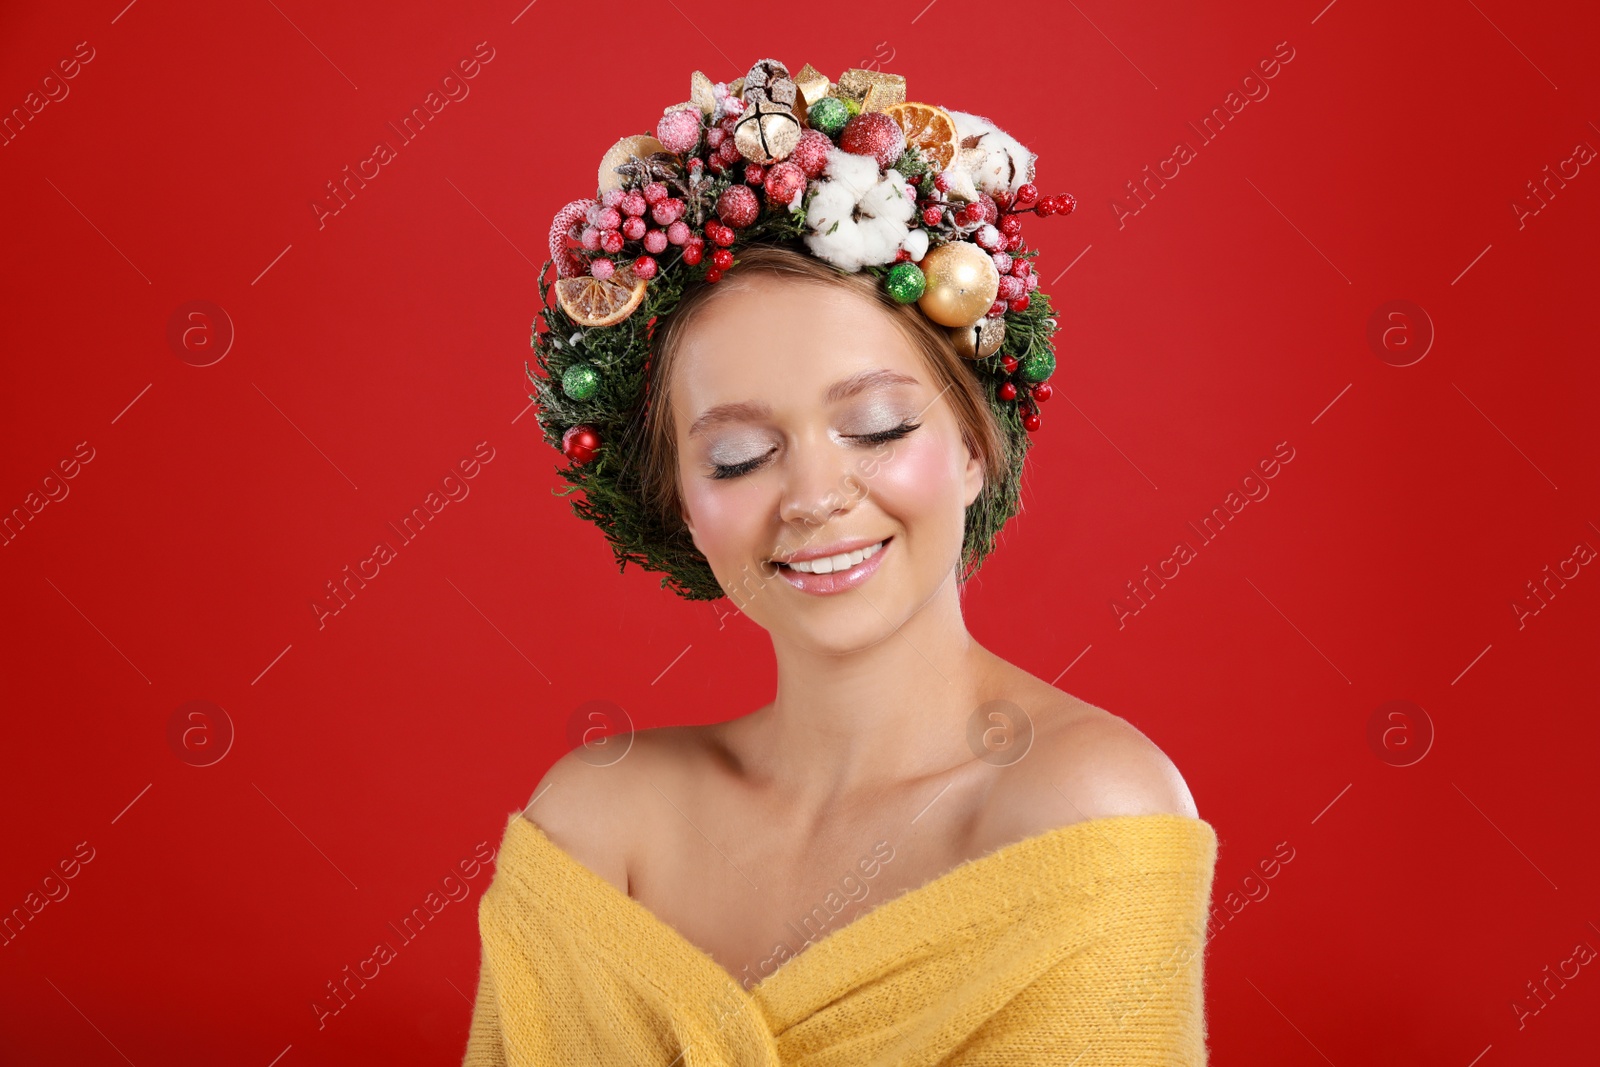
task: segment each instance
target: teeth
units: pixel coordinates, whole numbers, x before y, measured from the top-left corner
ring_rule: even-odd
[[[881,541],[873,545],[848,553],[806,561],[796,561],[786,565],[797,571],[808,573],[826,574],[847,569],[860,563],[880,550],[885,542]]]

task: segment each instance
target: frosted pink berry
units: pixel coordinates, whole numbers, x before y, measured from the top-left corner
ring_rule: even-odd
[[[668,245],[667,235],[661,229],[651,229],[644,235],[643,244],[647,252],[653,254],[659,254],[665,250]]]
[[[1009,254],[1003,251],[992,253],[992,259],[998,274],[1005,275],[1012,272],[1013,265],[1013,261]]]
[[[613,263],[610,259],[602,258],[596,258],[590,262],[590,273],[596,278],[602,280],[609,279],[613,275],[615,268]]]
[[[1003,248],[1005,239],[998,229],[991,224],[985,223],[978,229],[974,239],[979,246],[992,253]]]
[[[595,225],[602,230],[615,230],[621,225],[621,214],[615,206],[606,206],[597,214]]]
[[[688,226],[683,221],[674,221],[667,227],[666,236],[668,242],[674,245],[682,245],[689,240],[692,232]]]
[[[753,163],[747,163],[744,176],[746,184],[753,186],[759,185],[763,182],[765,168],[761,164]]]
[[[708,147],[714,150],[718,149],[727,136],[726,131],[719,127],[713,127],[707,131],[706,138]]]
[[[668,198],[669,192],[665,184],[660,182],[651,182],[644,186],[642,194],[648,204],[654,205]]]
[[[616,207],[624,195],[623,189],[609,189],[601,196],[601,203],[603,207]]]
[[[597,251],[600,247],[600,231],[593,226],[587,226],[582,233],[581,242],[584,248],[591,251]]]
[[[735,142],[731,139],[725,139],[717,150],[717,157],[724,165],[730,165],[740,160],[742,156]]]
[[[666,112],[658,122],[656,136],[666,150],[677,155],[682,155],[693,150],[699,140],[700,132],[700,113],[695,109],[682,109]]]
[[[603,231],[601,235],[601,249],[609,255],[614,255],[620,252],[625,242],[623,236],[617,229]]]
[[[621,232],[627,240],[637,241],[643,238],[647,229],[647,223],[643,218],[636,216],[630,216],[622,222]]]
[[[644,215],[648,205],[644,196],[636,191],[631,191],[624,196],[619,205],[624,214],[635,217]]]
[[[1009,275],[1004,275],[999,278],[997,296],[1000,300],[1011,301],[1023,295],[1026,291],[1025,283],[1022,279]]]
[[[827,162],[827,154],[834,146],[827,135],[816,129],[807,129],[802,134],[795,148],[787,159],[802,170],[807,178],[816,178],[822,174]]]
[[[748,186],[733,185],[725,189],[719,197],[716,206],[717,214],[728,226],[738,229],[748,226],[754,222],[758,216],[760,208],[759,200]]]
[[[1004,301],[997,300],[991,306],[987,314],[990,316],[996,316],[1003,315],[1007,309],[1007,303]]]

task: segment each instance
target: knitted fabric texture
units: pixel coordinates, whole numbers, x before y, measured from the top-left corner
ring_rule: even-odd
[[[463,1067],[599,1064],[703,1067],[857,1067],[866,1064],[1118,1067],[1205,1065],[1207,1058],[1202,959],[1217,849],[1216,833],[1207,822],[1169,813],[1104,817],[1059,827],[997,849],[876,906],[810,944],[748,990],[704,952],[639,903],[573,859],[519,812],[509,819],[494,878],[479,903],[482,966]]]

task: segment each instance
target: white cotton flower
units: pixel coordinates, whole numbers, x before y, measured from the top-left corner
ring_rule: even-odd
[[[817,181],[806,219],[810,231],[804,240],[813,254],[847,271],[858,271],[865,266],[891,263],[908,235],[909,223],[915,212],[915,194],[902,174],[893,170],[881,175],[875,159],[830,148],[822,180]]]
[[[929,236],[928,231],[920,226],[911,228],[901,246],[909,253],[911,261],[918,262],[926,255],[929,244]]]
[[[1013,194],[1022,184],[1033,181],[1036,156],[986,118],[959,111],[949,111],[956,126],[958,144],[976,139],[975,146],[961,148],[950,169],[951,194],[975,200],[978,190],[994,195],[997,191]],[[967,189],[975,186],[970,196],[965,196]]]

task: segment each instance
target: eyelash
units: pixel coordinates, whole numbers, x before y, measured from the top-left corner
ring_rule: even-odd
[[[753,471],[765,461],[766,457],[762,457],[733,465],[712,465],[714,473],[710,476],[716,480],[736,478]],[[902,438],[920,427],[921,423],[906,422],[893,429],[872,434],[862,435],[854,435],[854,439],[879,444]]]

